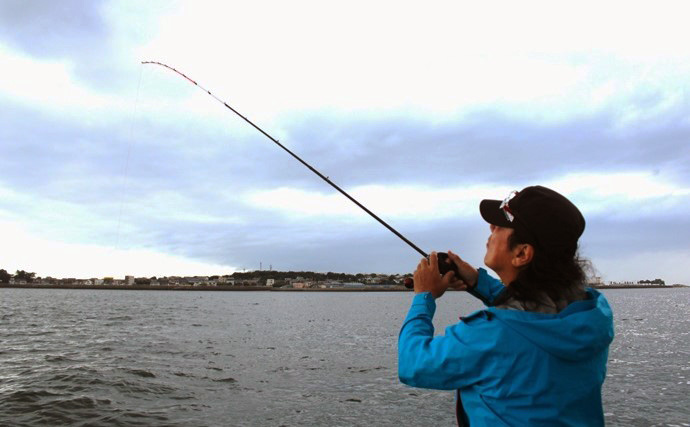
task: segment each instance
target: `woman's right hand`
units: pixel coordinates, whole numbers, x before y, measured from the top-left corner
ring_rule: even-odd
[[[476,286],[478,278],[478,270],[474,267],[460,258],[458,255],[449,250],[448,249],[447,253],[450,260],[457,266],[460,277],[455,277],[465,283],[468,288],[473,288]]]

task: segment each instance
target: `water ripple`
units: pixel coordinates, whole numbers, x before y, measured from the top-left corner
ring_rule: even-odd
[[[350,293],[152,292],[92,290],[0,289],[0,425],[21,426],[162,426],[393,425],[454,426],[452,393],[414,389],[401,385],[397,379],[396,350],[397,332],[410,300],[409,293]],[[688,424],[687,396],[690,391],[690,351],[687,346],[690,330],[690,304],[677,304],[690,298],[690,292],[683,290],[605,291],[616,314],[616,338],[612,346],[604,392],[607,426]],[[462,293],[452,293],[439,304],[434,322],[439,329],[481,305]],[[666,307],[674,307],[674,316],[668,316]]]

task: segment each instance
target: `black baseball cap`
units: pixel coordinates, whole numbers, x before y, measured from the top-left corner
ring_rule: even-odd
[[[529,186],[520,191],[514,191],[503,200],[483,200],[480,204],[480,212],[485,221],[494,225],[520,230],[522,235],[530,239],[538,247],[548,251],[570,256],[574,255],[577,249],[577,243],[585,228],[585,219],[577,207],[565,197],[554,190],[541,186]]]

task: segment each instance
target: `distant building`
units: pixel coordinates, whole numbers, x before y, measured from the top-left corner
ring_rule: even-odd
[[[603,281],[600,276],[594,276],[596,277],[592,277],[587,283],[588,288],[589,287],[596,288],[601,287],[607,285]]]
[[[346,288],[360,288],[364,287],[364,285],[363,283],[355,282],[349,282],[347,283],[343,283],[342,286]]]
[[[129,286],[133,286],[134,284],[134,276],[128,275],[126,276],[125,277],[125,284]]]
[[[268,287],[272,287],[274,285],[275,281],[275,279],[271,278],[270,278],[266,280],[266,286]]]
[[[195,276],[191,277],[185,277],[184,280],[188,285],[197,286],[204,286],[208,284],[208,279],[207,277],[199,276]]]
[[[292,283],[292,287],[296,289],[304,289],[312,287],[314,284],[314,282],[308,281],[295,281],[293,282]]]

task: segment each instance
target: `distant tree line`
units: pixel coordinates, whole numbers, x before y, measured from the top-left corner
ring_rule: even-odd
[[[650,284],[661,285],[665,285],[665,281],[657,278],[658,279],[650,280],[641,280],[637,282],[640,284]]]
[[[301,278],[312,281],[326,281],[330,280],[344,282],[361,282],[371,275],[360,273],[355,274],[328,272],[326,273],[321,273],[309,271],[289,271],[259,270],[258,271],[240,272],[236,272],[225,277],[232,277],[237,282],[241,283],[256,279],[263,283],[268,279],[274,279],[279,286],[285,283],[288,279]],[[0,283],[9,283],[12,277],[17,281],[23,280],[30,284],[36,280],[36,273],[19,270],[13,275],[9,273],[4,269],[0,269]],[[138,277],[134,279],[135,284],[140,285],[146,285],[164,278],[157,279],[155,276],[150,278],[142,277]],[[396,275],[382,276],[382,281],[388,283],[392,283],[399,279]],[[68,283],[78,281],[74,278],[67,278],[62,281]],[[104,283],[112,283],[113,278],[105,278]],[[217,280],[221,276],[215,275],[208,278],[212,280]]]
[[[17,280],[23,280],[27,282],[27,283],[31,283],[35,279],[36,273],[24,271],[25,270],[17,270],[13,276],[4,269],[0,269],[0,283],[5,283],[5,284],[9,283],[11,278],[13,277]]]
[[[266,279],[274,279],[278,281],[300,277],[310,280],[317,281],[335,280],[343,282],[357,282],[363,280],[370,275],[361,273],[353,274],[329,272],[325,273],[321,273],[309,271],[286,271],[260,270],[259,271],[241,272],[235,272],[230,276],[239,281],[259,278],[262,282]],[[396,275],[391,275],[386,278],[387,282],[392,282],[396,280]]]

